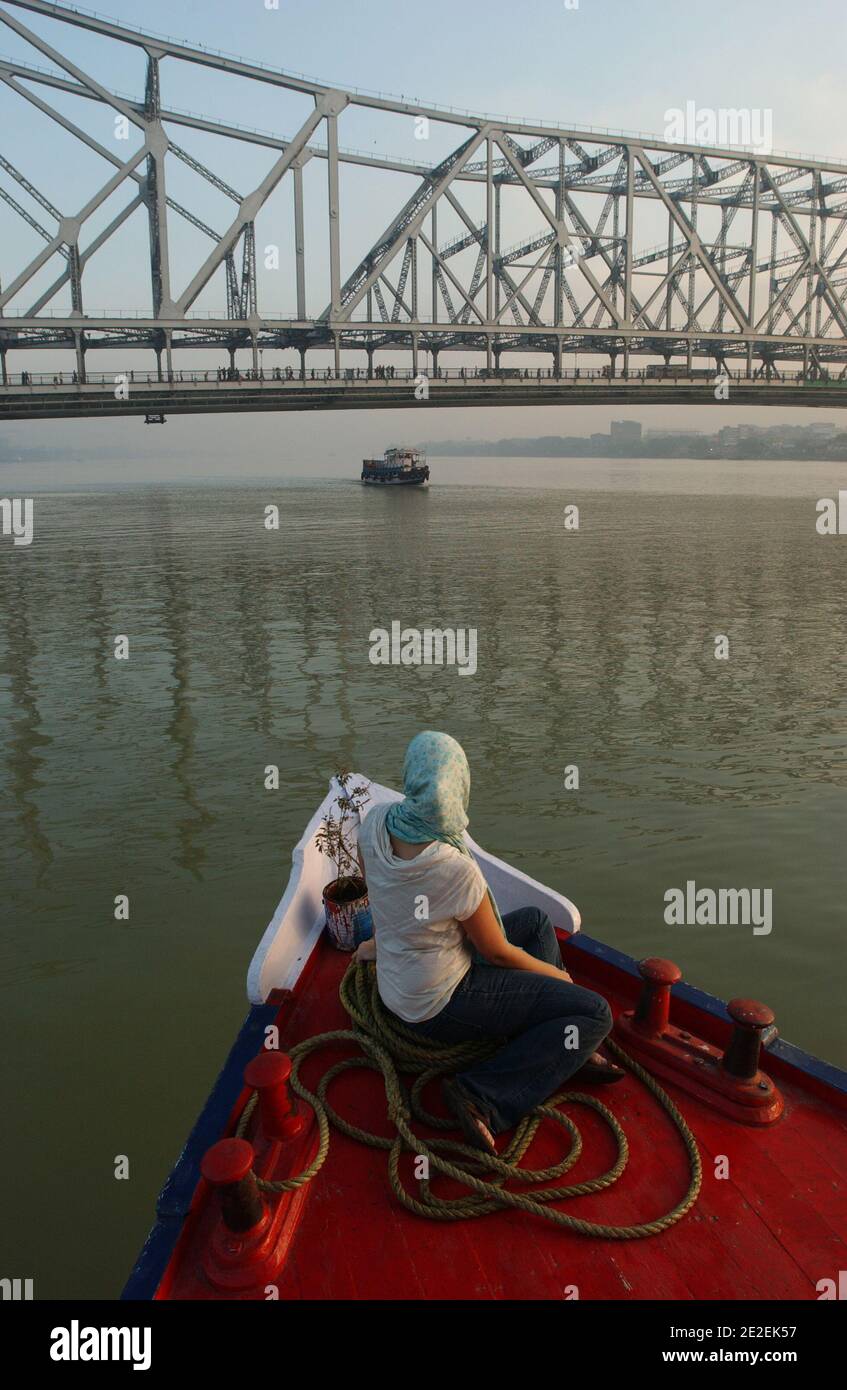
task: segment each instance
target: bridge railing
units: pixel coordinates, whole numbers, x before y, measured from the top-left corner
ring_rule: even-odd
[[[154,371],[88,372],[82,381],[76,372],[32,372],[8,373],[0,389],[22,387],[26,388],[104,386],[110,387],[147,385],[156,386],[262,384],[273,387],[285,384],[380,382],[511,381],[572,383],[599,382],[622,384],[630,382],[702,384],[719,380],[715,368],[685,370],[673,369],[665,373],[645,368],[622,370],[612,373],[608,368],[570,369],[557,373],[553,368],[488,368],[483,367],[419,369],[376,366],[370,372],[366,367],[300,369],[288,368],[181,370],[158,374]],[[767,382],[841,385],[847,388],[847,379],[824,376],[814,379],[801,372],[774,371],[768,376],[762,374],[752,377],[742,370],[727,371],[721,375],[731,382]]]

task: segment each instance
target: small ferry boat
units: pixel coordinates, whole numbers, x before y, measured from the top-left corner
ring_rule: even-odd
[[[616,1015],[610,1050],[628,1073],[614,1088],[575,1083],[528,1126],[500,1140],[500,1171],[482,1172],[491,1158],[462,1159],[428,1071],[408,1090],[363,1022],[375,990],[372,966],[354,966],[327,936],[322,892],[336,872],[315,839],[342,790],[334,780],[293,852],[291,878],[247,972],[250,1012],[160,1197],[156,1220],[122,1295],[128,1300],[346,1300],[351,1299],[814,1300],[842,1296],[847,1259],[847,1073],[778,1038],[768,1007],[747,998],[723,1002],[682,981],[673,961],[633,958],[582,932],[579,911],[567,898],[467,841],[503,912],[530,904],[545,910],[557,930],[566,966],[576,982],[604,994]],[[362,816],[399,794],[372,782]]]
[[[381,485],[409,485],[424,486],[428,485],[430,475],[424,451],[404,446],[396,446],[388,449],[382,459],[369,459],[363,460],[361,480],[364,484]]]

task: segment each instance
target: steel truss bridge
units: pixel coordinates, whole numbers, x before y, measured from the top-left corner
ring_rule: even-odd
[[[22,129],[34,109],[103,162],[103,180],[70,209],[56,207],[45,187],[58,156],[46,140],[41,172],[16,166],[14,123],[3,121],[0,200],[27,225],[31,245],[16,264],[6,236],[0,242],[0,418],[174,410],[314,408],[351,405],[446,404],[712,400],[712,376],[727,374],[732,402],[834,405],[847,399],[847,163],[496,119],[333,86],[121,26],[83,10],[36,0],[1,0],[0,29],[29,60],[0,57],[0,81],[14,97]],[[239,103],[268,88],[303,106],[295,133],[265,133],[166,104],[162,88],[177,89],[186,67],[236,79]],[[86,287],[109,245],[133,219],[142,219],[144,251],[134,269],[142,309],[92,311]],[[143,61],[144,91],[134,99],[117,92],[66,54],[70,30],[80,30]],[[364,110],[382,128],[392,120],[405,149],[439,148],[436,162],[346,148],[343,123]],[[98,375],[92,353],[148,350],[152,376],[141,370],[123,395],[114,391],[115,374]],[[21,352],[62,350],[71,366],[56,374],[25,371]],[[191,230],[190,266],[178,279],[172,255],[175,222]],[[236,189],[240,149],[263,159],[264,176]],[[176,196],[174,172],[190,172],[198,197]],[[181,370],[191,349],[225,368]],[[50,21],[51,42],[24,22],[23,10]],[[121,119],[130,139],[104,143],[102,132]],[[295,366],[269,369],[263,354],[283,350]],[[263,271],[264,239],[272,242],[280,263]],[[382,180],[394,201],[389,219],[369,211],[386,206]],[[221,213],[217,227],[208,220],[210,196]],[[95,110],[99,139],[83,121]],[[186,147],[200,136],[204,158]]]

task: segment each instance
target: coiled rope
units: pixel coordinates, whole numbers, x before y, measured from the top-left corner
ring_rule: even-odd
[[[593,1096],[576,1091],[561,1091],[521,1120],[503,1154],[493,1156],[450,1138],[423,1138],[412,1130],[412,1117],[434,1129],[452,1129],[455,1123],[427,1113],[420,1096],[429,1081],[492,1055],[502,1043],[494,1041],[442,1045],[423,1040],[387,1013],[378,996],[375,967],[363,963],[349,966],[338,994],[353,1027],[327,1032],[300,1042],[290,1050],[292,1089],[314,1112],[318,1128],[318,1146],[314,1158],[298,1176],[274,1182],[255,1177],[260,1188],[270,1194],[288,1193],[311,1181],[323,1165],[329,1149],[330,1125],[366,1146],[388,1150],[389,1179],[396,1199],[409,1210],[430,1219],[448,1221],[476,1217],[510,1207],[584,1235],[619,1240],[642,1238],[662,1232],[681,1220],[697,1201],[703,1176],[698,1144],[681,1114],[658,1082],[609,1038],[603,1045],[648,1088],[676,1126],[690,1162],[690,1181],[684,1197],[665,1215],[639,1224],[621,1226],[589,1221],[553,1207],[553,1202],[601,1191],[616,1182],[627,1165],[629,1149],[625,1133],[611,1111]],[[389,1139],[356,1126],[337,1114],[327,1099],[327,1090],[338,1074],[360,1066],[382,1073],[394,1137]],[[614,1135],[619,1153],[612,1167],[601,1176],[573,1185],[555,1185],[576,1163],[584,1147],[576,1123],[555,1107],[566,1101],[589,1107],[600,1115]],[[544,1118],[558,1125],[570,1134],[571,1149],[562,1162],[544,1169],[526,1169],[519,1166]],[[418,1197],[409,1192],[400,1177],[400,1160],[404,1149],[428,1160],[427,1171],[452,1177],[470,1190],[469,1194],[447,1199],[433,1194],[429,1178],[418,1178]],[[335,1063],[323,1075],[314,1093],[300,1079],[300,1063],[315,1050],[336,1042],[356,1043],[364,1054]],[[240,1119],[235,1135],[243,1137],[257,1101],[254,1091]],[[409,1094],[400,1080],[399,1070],[416,1076]],[[532,1189],[526,1193],[506,1188],[507,1180]]]

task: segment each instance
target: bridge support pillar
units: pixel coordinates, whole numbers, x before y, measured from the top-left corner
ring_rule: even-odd
[[[153,347],[156,359],[157,378],[160,383],[163,379],[162,368],[162,353],[165,341],[163,332],[160,330],[156,330],[153,336]]]
[[[414,378],[419,375],[419,335],[416,333],[412,333],[412,365]]]
[[[341,369],[340,348],[340,335],[336,332],[334,335],[334,372],[336,377],[340,376]]]
[[[84,383],[86,379],[85,354],[85,346],[83,332],[75,329],[74,335],[78,382]]]
[[[259,365],[258,348],[258,340],[257,335],[254,331],[251,335],[252,359],[252,367],[254,372],[258,372]]]
[[[165,348],[168,380],[173,381],[172,339],[170,332],[167,332],[165,338]]]
[[[369,380],[373,378],[373,353],[374,351],[372,346],[368,346],[366,350],[367,352],[367,375]]]
[[[306,348],[302,346],[299,350],[300,358],[300,375],[302,380],[306,380]]]
[[[234,377],[235,369],[235,348],[230,345],[228,349],[230,366],[229,368],[231,376]]]
[[[489,372],[492,368],[493,362],[493,354],[490,336],[486,341],[486,368]]]
[[[438,349],[433,347],[431,351],[432,359],[432,372],[434,377],[438,378]]]
[[[554,353],[554,373],[557,378],[562,378],[563,365],[562,342],[561,337],[557,337]]]
[[[4,386],[8,384],[6,351],[7,352],[5,345],[0,347],[0,380]]]

